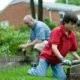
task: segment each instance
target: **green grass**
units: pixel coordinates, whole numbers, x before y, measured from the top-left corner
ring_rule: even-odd
[[[46,77],[32,76],[28,75],[27,72],[30,67],[30,66],[26,64],[18,67],[16,67],[8,68],[0,70],[0,80],[63,80],[61,79],[52,78],[52,72],[50,68],[48,70],[47,76]],[[71,54],[68,54],[66,58],[71,60],[72,58]],[[69,66],[64,66],[65,72],[66,70],[68,67]]]
[[[72,61],[74,58],[71,53],[68,53],[66,57],[66,59],[68,59]]]
[[[49,67],[48,73],[46,77],[32,76],[31,76],[27,74],[27,70],[28,70],[30,66],[28,65],[24,65],[22,66],[16,67],[4,69],[0,70],[0,80],[63,80],[61,79],[52,78],[52,73],[50,68]]]

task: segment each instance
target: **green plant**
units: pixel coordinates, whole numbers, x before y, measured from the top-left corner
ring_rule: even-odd
[[[79,36],[80,36],[80,32],[76,32],[76,35]]]
[[[78,48],[77,53],[80,57],[80,48]]]
[[[29,32],[28,31],[22,32],[21,33],[20,29],[18,29],[16,30],[14,26],[10,26],[8,27],[0,27],[0,56],[6,56],[15,55],[15,53],[17,50],[19,45],[25,43],[27,41],[29,34]]]
[[[27,30],[27,33],[30,29],[27,25],[23,23],[24,24],[22,24],[19,26],[20,32],[26,32]]]
[[[57,26],[56,22],[52,21],[48,18],[46,18],[42,21],[44,21],[44,23],[46,23],[49,27],[51,30],[55,28]]]

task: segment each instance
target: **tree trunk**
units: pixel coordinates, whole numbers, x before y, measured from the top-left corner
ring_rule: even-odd
[[[32,17],[35,19],[35,11],[34,0],[30,0],[31,10]]]
[[[43,0],[38,0],[38,20],[42,21],[43,19]]]

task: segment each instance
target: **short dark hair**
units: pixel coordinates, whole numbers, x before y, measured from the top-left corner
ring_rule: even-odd
[[[63,18],[63,24],[71,22],[74,24],[76,24],[78,20],[78,19],[77,15],[73,12],[71,11],[67,11],[69,12],[65,12],[65,14]]]

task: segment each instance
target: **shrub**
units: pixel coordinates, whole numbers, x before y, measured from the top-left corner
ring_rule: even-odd
[[[80,32],[76,32],[76,35],[79,36],[80,36]]]
[[[30,29],[27,25],[23,23],[23,24],[20,25],[19,28],[21,32],[25,32],[30,30]]]
[[[49,27],[51,30],[55,28],[57,26],[56,22],[52,21],[48,18],[46,18],[42,21],[44,21],[44,23],[46,23]]]
[[[80,48],[78,48],[77,53],[80,57]]]
[[[26,42],[28,38],[29,32],[27,31],[23,32],[22,33],[19,29],[17,30],[16,31],[14,26],[10,26],[8,27],[0,27],[0,56],[4,56],[9,55],[10,56],[11,55],[15,55],[16,50],[17,50],[19,45]]]

